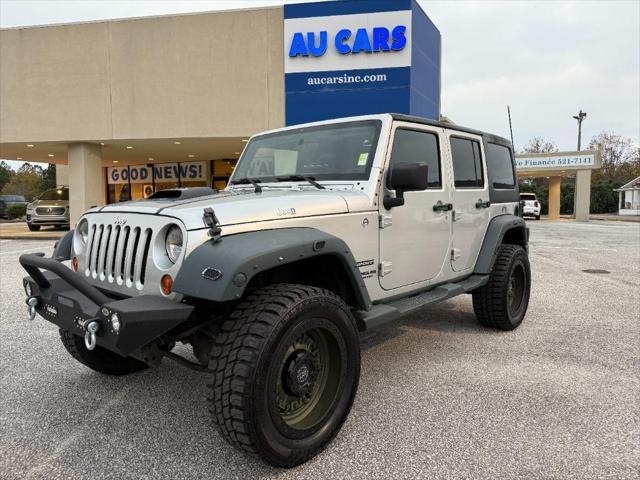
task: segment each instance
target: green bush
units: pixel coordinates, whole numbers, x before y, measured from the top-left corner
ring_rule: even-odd
[[[12,219],[21,218],[26,215],[26,205],[11,205],[7,207],[6,212],[6,216],[10,219]]]

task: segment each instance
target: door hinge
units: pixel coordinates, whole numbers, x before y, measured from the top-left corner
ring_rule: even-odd
[[[388,274],[392,272],[392,262],[386,261],[382,261],[384,262],[380,262],[378,271],[380,277],[383,277]]]
[[[392,226],[392,215],[390,214],[382,214],[380,215],[379,216],[379,228],[382,229]]]
[[[461,254],[461,250],[457,248],[453,248],[451,251],[451,260],[454,261],[460,258]]]

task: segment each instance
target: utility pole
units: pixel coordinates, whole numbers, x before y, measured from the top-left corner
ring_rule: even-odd
[[[581,126],[584,119],[587,115],[587,113],[580,110],[578,114],[578,115],[572,117],[578,121],[578,133],[577,150],[580,151],[581,147]]]

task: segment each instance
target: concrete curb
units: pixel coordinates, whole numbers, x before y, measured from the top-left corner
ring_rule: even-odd
[[[48,235],[44,236],[32,236],[10,235],[0,235],[0,240],[58,240],[63,237],[61,236]]]

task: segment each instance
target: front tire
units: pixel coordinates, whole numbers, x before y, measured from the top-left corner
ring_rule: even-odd
[[[98,345],[92,350],[88,350],[84,343],[84,338],[62,329],[59,330],[62,343],[67,351],[79,362],[95,371],[103,374],[119,376],[133,373],[148,368],[147,364],[131,357],[123,357],[112,352]]]
[[[32,231],[39,231],[41,227],[39,226],[41,225],[36,225],[30,224],[28,223],[27,225],[29,230]]]
[[[240,304],[223,324],[211,350],[209,368],[214,372],[209,391],[210,412],[222,436],[232,445],[259,457],[272,465],[287,468],[301,464],[317,454],[335,437],[349,413],[357,390],[360,368],[359,338],[355,320],[346,304],[334,294],[324,289],[300,285],[280,284],[263,288],[252,293]]]
[[[518,327],[524,318],[528,307],[531,280],[530,267],[527,252],[519,245],[502,244],[499,248],[489,280],[487,284],[473,291],[473,306],[478,321],[485,326],[502,330],[512,330]]]

